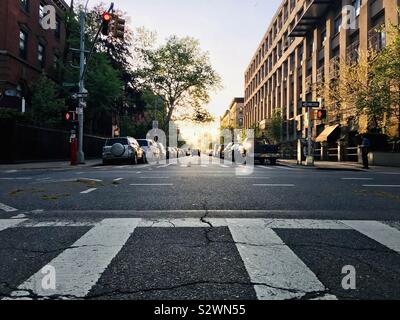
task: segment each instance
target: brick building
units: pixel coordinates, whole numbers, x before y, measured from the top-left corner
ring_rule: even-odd
[[[244,124],[243,112],[244,102],[244,98],[238,98],[238,97],[233,99],[231,103],[229,108],[221,118],[221,128],[225,129],[226,128],[238,129],[242,129]]]
[[[41,73],[44,72],[56,81],[58,64],[63,57],[66,37],[66,32],[63,20],[64,14],[70,9],[64,0],[0,0],[0,31],[0,107],[5,107],[18,108],[21,103],[21,97],[25,97],[28,93],[28,89]],[[40,23],[41,19],[45,14],[43,8],[46,5],[53,5],[56,10],[56,30],[51,29],[47,30],[43,29]]]
[[[400,5],[400,0],[284,0],[280,6],[250,63],[245,73],[245,91],[244,124],[246,128],[258,127],[264,130],[268,119],[277,111],[281,113],[284,121],[283,140],[292,141],[307,136],[308,124],[306,110],[301,106],[301,101],[318,101],[319,98],[315,84],[331,81],[337,74],[340,59],[355,60],[360,50],[366,50],[372,47],[378,51],[385,46],[386,40],[385,33],[376,31],[378,27],[391,23],[398,24],[399,20],[397,9]],[[354,111],[350,108],[337,118],[330,115],[327,121],[315,121],[312,134],[314,138],[323,134],[328,136],[337,130],[339,136],[355,134],[358,129],[360,119],[354,119]],[[355,29],[342,28],[342,15],[343,7],[348,5],[354,6],[356,16]]]

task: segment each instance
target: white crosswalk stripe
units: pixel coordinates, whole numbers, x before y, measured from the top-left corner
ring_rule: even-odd
[[[19,291],[14,292],[12,296],[16,297],[21,296],[25,296],[27,292],[31,292],[40,297],[59,295],[67,296],[75,298],[80,298],[85,297],[115,256],[120,250],[134,231],[139,221],[138,219],[107,219],[98,224],[76,242],[72,247],[65,251],[48,264],[56,270],[57,277],[56,290],[44,290],[41,284],[44,276],[42,272],[38,272],[19,287]]]
[[[227,227],[229,231],[259,300],[276,300],[301,298],[308,294],[322,293],[317,299],[324,300],[332,300],[337,298],[331,294],[325,294],[328,290],[318,277],[310,268],[281,238],[277,230],[281,229],[306,230],[329,230],[346,231],[353,230],[392,250],[394,254],[400,253],[400,231],[384,223],[375,221],[316,220],[310,219],[252,219],[212,218],[201,220],[197,218],[175,219],[133,219],[129,218],[121,219],[114,218],[97,221],[81,221],[71,220],[39,221],[27,219],[0,219],[0,232],[10,229],[25,228],[64,227],[90,227],[89,231],[81,237],[71,246],[63,251],[47,264],[55,268],[57,275],[56,290],[44,290],[41,285],[44,275],[40,270],[23,283],[18,286],[18,290],[12,293],[11,297],[18,299],[24,299],[29,291],[39,297],[60,296],[67,299],[84,298],[96,284],[111,262],[126,244],[128,240],[137,228],[210,228]]]

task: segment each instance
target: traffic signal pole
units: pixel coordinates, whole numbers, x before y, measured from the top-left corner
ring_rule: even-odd
[[[84,83],[85,61],[85,36],[86,14],[86,7],[85,10],[80,12],[80,70],[79,93],[83,94],[85,90]],[[83,97],[79,97],[79,106],[77,110],[78,119],[79,127],[78,150],[78,155],[77,153],[78,160],[78,164],[85,164],[85,156],[83,150],[84,126],[84,109],[85,101]]]
[[[86,100],[87,91],[85,88],[85,84],[84,80],[87,69],[88,62],[94,50],[95,45],[99,36],[101,29],[101,25],[98,31],[96,36],[92,47],[86,60],[85,52],[85,41],[86,23],[87,7],[90,0],[87,0],[84,10],[80,11],[79,19],[80,21],[80,60],[79,73],[80,77],[79,82],[79,105],[77,109],[79,134],[78,135],[78,145],[77,160],[78,164],[85,164],[85,155],[83,150],[84,128],[84,109],[86,106]],[[108,12],[112,11],[114,7],[114,3],[112,3]]]

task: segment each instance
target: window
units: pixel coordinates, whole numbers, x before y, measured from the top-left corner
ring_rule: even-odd
[[[29,0],[20,0],[20,4],[22,8],[25,12],[29,12]]]
[[[57,15],[56,19],[56,23],[55,36],[57,39],[60,39],[61,31],[61,22],[59,17]]]
[[[45,49],[44,45],[43,45],[39,43],[38,46],[38,61],[41,67],[43,68],[45,64]]]
[[[60,59],[58,55],[56,53],[53,58],[53,68],[57,70],[59,66],[59,59]]]
[[[42,18],[43,19],[45,15],[44,8],[45,4],[41,2],[39,8],[39,20],[41,23]]]
[[[353,0],[352,5],[354,7],[356,16],[359,16],[360,14],[360,10],[362,2],[361,0]]]
[[[326,29],[323,29],[321,32],[321,47],[324,47],[326,43],[327,37]]]
[[[334,33],[335,35],[339,33],[341,29],[342,25],[342,20],[341,16],[337,18],[336,17],[334,24]]]
[[[26,32],[22,30],[20,30],[19,39],[19,47],[20,57],[24,59],[28,58],[27,57],[27,44],[28,36]]]

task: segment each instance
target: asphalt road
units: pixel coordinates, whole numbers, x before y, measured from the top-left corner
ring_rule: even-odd
[[[157,299],[400,299],[400,169],[375,169],[371,171],[322,170],[289,166],[236,166],[203,156],[180,159],[178,163],[129,166],[125,165],[82,167],[65,169],[0,171],[0,296],[5,298]],[[42,267],[55,267],[56,288],[44,289]],[[350,266],[355,273],[355,289],[346,290],[343,286],[345,266]]]

